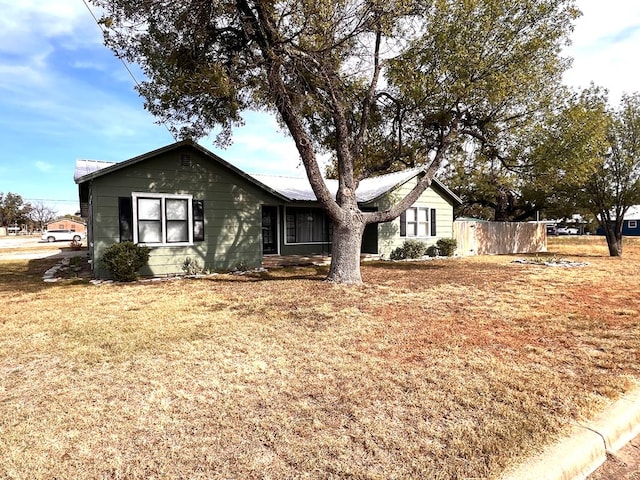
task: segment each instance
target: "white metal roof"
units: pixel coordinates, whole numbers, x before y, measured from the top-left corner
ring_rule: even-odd
[[[634,205],[636,206],[631,206],[627,212],[624,217],[625,220],[640,220],[640,205]]]
[[[109,162],[105,161],[93,160],[78,159],[76,162],[74,176],[75,181],[83,176],[113,165],[117,162]]]
[[[249,174],[255,179],[271,188],[290,200],[307,201],[316,201],[316,197],[307,178],[305,177],[295,177],[277,176],[261,174]],[[356,191],[356,197],[358,202],[368,202],[374,199],[411,179],[419,173],[419,169],[411,169],[398,172],[365,179],[361,180]],[[338,181],[331,179],[325,179],[325,182],[331,194],[335,197],[338,187]]]
[[[291,177],[260,174],[247,174],[221,159],[197,144],[187,143],[199,149],[240,174],[256,182],[263,188],[270,190],[275,194],[292,201],[317,201],[316,197],[307,178],[303,177]],[[361,180],[356,191],[357,202],[367,203],[394,189],[413,178],[420,173],[421,169],[415,168]],[[109,167],[117,168],[148,158],[157,152],[150,153],[122,162],[114,162],[80,159],[76,161],[74,180],[80,184],[88,176]],[[457,202],[462,203],[458,197],[434,177],[433,182]],[[338,185],[338,180],[325,179],[326,184],[332,196],[336,196]],[[185,141],[159,149],[161,151],[177,147],[188,142]]]

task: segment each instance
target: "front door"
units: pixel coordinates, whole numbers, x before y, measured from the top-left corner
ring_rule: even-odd
[[[263,254],[278,254],[277,237],[277,206],[268,206],[262,205],[262,232]]]

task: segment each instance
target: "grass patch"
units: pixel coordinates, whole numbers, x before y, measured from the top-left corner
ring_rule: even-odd
[[[512,256],[479,257],[438,262],[366,263],[361,267],[366,286],[342,287],[323,282],[327,267],[286,268],[253,275],[219,275],[211,278],[148,283],[94,285],[65,282],[45,285],[39,277],[52,261],[0,261],[0,298],[4,301],[0,325],[0,478],[89,478],[490,478],[531,453],[578,418],[589,416],[640,380],[640,328],[637,280],[640,274],[640,243],[627,242],[622,260],[601,256],[604,239],[584,238],[584,243],[552,239],[549,253],[570,260],[589,256],[589,267],[557,269],[511,263]]]

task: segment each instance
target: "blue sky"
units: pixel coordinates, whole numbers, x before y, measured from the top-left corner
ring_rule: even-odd
[[[62,214],[72,213],[78,209],[76,186],[73,181],[74,161],[79,158],[120,161],[171,143],[173,139],[165,128],[154,123],[154,118],[144,110],[142,101],[133,89],[133,81],[125,69],[102,44],[100,31],[81,0],[0,0],[0,152],[0,192],[18,193],[27,201],[42,201]],[[622,92],[640,91],[640,68],[636,59],[640,44],[640,3],[636,0],[579,0],[578,4],[585,14],[577,22],[572,45],[566,53],[574,58],[573,68],[565,75],[565,83],[577,87],[586,87],[591,81],[609,89],[612,101],[617,102]],[[293,142],[280,132],[274,119],[264,114],[247,113],[245,126],[235,131],[233,146],[220,152],[209,137],[199,143],[247,172],[304,175]]]

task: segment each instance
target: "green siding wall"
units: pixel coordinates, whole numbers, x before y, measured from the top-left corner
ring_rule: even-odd
[[[438,192],[438,187],[434,186],[427,189],[414,204],[414,206],[436,208],[436,237],[400,237],[400,222],[399,217],[391,222],[382,223],[377,226],[377,249],[374,244],[376,237],[368,232],[363,244],[363,252],[380,254],[388,258],[392,250],[402,245],[407,238],[414,238],[424,242],[428,245],[435,244],[439,238],[453,238],[453,204]],[[285,232],[284,208],[279,209],[279,231],[280,255],[290,255],[331,254],[331,244],[306,244],[288,245],[284,243]],[[412,179],[392,192],[373,202],[361,206],[361,208],[371,210],[384,210],[388,208],[394,203],[404,197],[415,185],[418,179]],[[319,206],[315,203],[309,203],[308,206]]]
[[[206,268],[213,270],[234,269],[241,265],[252,268],[261,266],[262,256],[261,223],[261,204],[275,202],[273,197],[241,176],[203,155],[195,149],[185,147],[185,149],[174,150],[123,168],[106,175],[98,177],[92,181],[91,212],[93,223],[93,233],[92,258],[99,260],[108,246],[119,241],[118,197],[130,196],[134,192],[144,192],[193,195],[193,199],[204,200],[205,226],[205,242],[197,242],[192,246],[152,247],[148,266],[140,272],[144,275],[157,275],[182,273],[182,265],[186,258],[190,257]],[[109,275],[94,259],[94,273],[101,278]],[[190,154],[191,166],[182,166],[181,154]]]
[[[428,245],[434,245],[440,238],[453,238],[453,204],[437,191],[438,186],[431,186],[424,192],[414,204],[414,206],[436,208],[436,237],[400,237],[400,219],[398,218],[390,222],[378,224],[378,253],[388,258],[392,250],[402,245],[407,238],[423,241]],[[381,211],[386,209],[410,192],[417,182],[417,178],[414,178],[383,197],[374,203]]]
[[[241,267],[255,268],[262,265],[262,205],[278,205],[278,238],[280,255],[303,254],[330,254],[331,244],[307,244],[285,245],[285,209],[281,200],[260,188],[247,179],[190,146],[178,149],[170,150],[90,180],[89,210],[92,242],[89,246],[90,255],[94,261],[94,274],[100,278],[108,278],[108,273],[101,266],[99,260],[107,247],[119,241],[119,224],[118,197],[130,197],[133,192],[147,193],[190,194],[195,199],[204,201],[205,227],[205,242],[195,242],[193,246],[151,247],[149,265],[139,272],[144,275],[182,274],[182,266],[187,256],[209,270],[227,270]],[[437,209],[437,237],[416,238],[433,245],[439,238],[451,238],[453,234],[453,204],[443,197],[436,186],[426,190],[414,205]],[[399,219],[377,225],[378,253],[388,257],[391,251],[402,244],[405,238],[399,236]],[[418,180],[413,179],[389,194],[362,208],[383,210],[408,193]],[[182,157],[185,153],[190,156],[191,164],[183,167]],[[367,251],[376,251],[375,245],[367,243]],[[317,206],[316,202],[303,202],[308,206]]]

